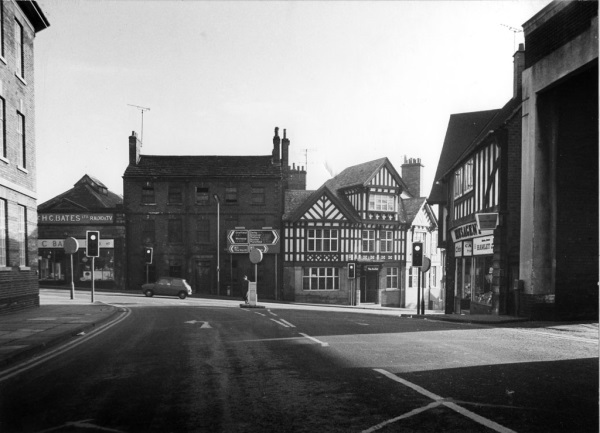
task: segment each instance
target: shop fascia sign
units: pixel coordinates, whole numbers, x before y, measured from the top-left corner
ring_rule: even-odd
[[[38,248],[64,248],[65,239],[38,239]],[[114,248],[114,239],[102,239],[101,237],[99,244],[99,248]],[[86,248],[86,239],[76,239],[78,244],[79,248]]]
[[[458,227],[451,230],[451,235],[454,242],[457,242],[466,239],[470,239],[481,236],[492,235],[494,230],[498,224],[497,213],[494,214],[476,214],[476,221]],[[494,219],[493,215],[497,217]]]
[[[236,229],[234,230],[229,230],[227,238],[228,242],[228,252],[236,254],[249,253],[251,249],[259,249],[263,254],[272,253],[280,253],[280,239],[279,230],[269,229],[254,230],[250,229]]]
[[[87,225],[108,224],[112,224],[114,221],[114,215],[111,213],[38,213],[38,224],[74,224]]]

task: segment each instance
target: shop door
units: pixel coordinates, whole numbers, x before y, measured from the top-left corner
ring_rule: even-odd
[[[195,274],[194,287],[193,289],[194,293],[203,293],[207,294],[212,292],[212,281],[210,261],[198,261],[196,263]]]
[[[364,276],[361,279],[361,303],[377,303],[378,283],[378,272],[366,272]]]

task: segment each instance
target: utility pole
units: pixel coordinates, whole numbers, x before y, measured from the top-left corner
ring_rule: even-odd
[[[128,105],[138,109],[141,111],[141,131],[140,142],[144,143],[143,142],[143,123],[144,111],[150,111],[150,108],[146,107],[142,107],[137,105],[130,104],[126,104]]]

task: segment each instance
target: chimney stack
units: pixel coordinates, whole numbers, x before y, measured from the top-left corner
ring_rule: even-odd
[[[137,165],[140,159],[140,151],[142,144],[138,139],[135,131],[131,131],[133,132],[129,138],[129,165]]]
[[[415,198],[419,198],[422,197],[421,185],[422,183],[422,170],[423,166],[420,158],[405,158],[405,162],[401,167],[401,173],[402,179],[407,186],[408,190],[407,192]]]
[[[274,164],[278,164],[280,161],[280,138],[278,134],[279,128],[277,127],[276,126],[274,132],[273,143],[272,160]]]
[[[286,129],[284,129],[283,132],[283,138],[281,144],[281,156],[283,169],[285,170],[289,169],[289,147],[290,141],[286,136]]]
[[[520,96],[522,91],[522,74],[524,70],[525,62],[525,51],[524,44],[520,42],[518,50],[513,56],[514,60],[513,95],[513,98],[516,98]]]

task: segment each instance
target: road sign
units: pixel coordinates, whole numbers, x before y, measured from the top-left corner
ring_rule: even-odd
[[[257,264],[261,262],[263,258],[263,255],[262,251],[256,248],[252,248],[250,251],[249,256],[250,260],[253,264]]]
[[[227,237],[228,241],[228,249],[230,253],[249,253],[252,248],[259,248],[264,254],[269,253],[279,253],[280,249],[280,236],[278,230],[270,229],[262,229],[252,230],[240,229],[238,230],[230,230]]]
[[[431,260],[427,257],[423,257],[423,263],[421,268],[421,272],[424,272],[422,273],[429,271],[429,270],[431,266]]]
[[[72,237],[69,237],[65,239],[64,243],[64,247],[65,253],[69,254],[73,254],[77,252],[79,248],[79,245],[76,239]]]

